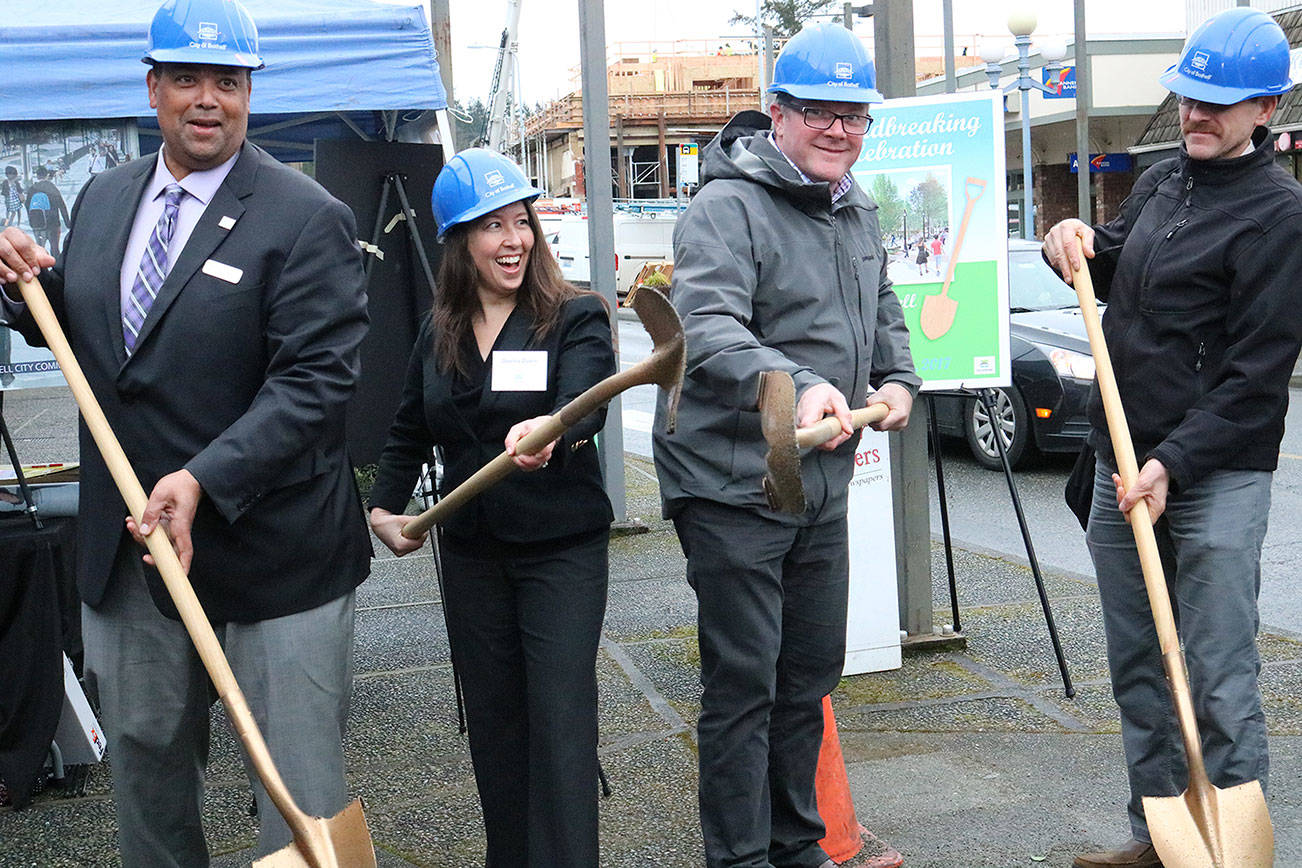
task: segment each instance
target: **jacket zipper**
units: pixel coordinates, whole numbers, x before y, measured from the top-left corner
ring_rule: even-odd
[[[1206,353],[1206,347],[1205,342],[1200,342],[1197,351],[1197,358],[1195,366],[1195,372],[1201,372]]]
[[[1149,282],[1149,273],[1159,251],[1159,244],[1152,243],[1141,272],[1140,283],[1140,303],[1142,304],[1143,293]],[[1170,228],[1161,240],[1166,241],[1171,240],[1178,230],[1189,222],[1189,217],[1183,217]],[[1192,190],[1194,186],[1194,181],[1191,175],[1186,180],[1185,187],[1185,197],[1182,207],[1187,208],[1191,207]],[[1156,233],[1149,238],[1157,238]],[[1156,232],[1161,233],[1160,226]]]
[[[858,301],[859,322],[861,327],[861,332],[866,345],[868,338],[866,326],[864,323],[863,308],[863,296],[864,294],[859,272],[859,260],[853,254],[850,256]]]
[[[842,250],[842,246],[834,211],[830,211],[829,216],[834,238],[834,260],[837,264],[837,283],[843,307],[848,318],[853,319],[854,315],[848,303],[841,269],[839,265]],[[859,359],[859,343],[856,339],[854,350],[854,369],[853,384],[850,395],[859,395],[858,381]],[[857,277],[857,266],[853,267]]]

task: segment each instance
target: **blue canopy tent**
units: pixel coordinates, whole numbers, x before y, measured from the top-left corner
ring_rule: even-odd
[[[241,0],[258,25],[265,69],[254,73],[250,138],[284,161],[311,160],[313,139],[352,137],[395,139],[398,126],[427,110],[445,110],[448,101],[439,73],[430,27],[421,2],[390,3],[373,0]],[[5,0],[0,30],[0,64],[5,81],[0,90],[0,122],[120,118],[137,118],[142,152],[156,151],[159,141],[144,83],[147,67],[141,63],[149,24],[160,0]]]

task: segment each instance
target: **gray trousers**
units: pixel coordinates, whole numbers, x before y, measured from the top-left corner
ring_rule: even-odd
[[[210,863],[201,817],[209,738],[209,681],[184,626],[160,614],[149,596],[138,547],[126,540],[120,546],[107,596],[98,608],[82,607],[86,683],[99,703],[111,761],[120,850],[124,866],[200,868]],[[348,803],[342,744],[352,684],[354,592],[312,610],[256,623],[213,625],[279,772],[300,808],[310,815],[331,817]],[[245,759],[259,807],[258,858],[290,843],[289,830]]]
[[[698,727],[700,811],[706,858],[709,868],[808,868],[821,865],[828,857],[818,844],[826,832],[816,804],[815,777],[823,733],[822,699],[836,687],[844,664],[848,583],[847,525],[844,517],[808,527],[788,527],[755,511],[693,499],[674,520],[687,561],[687,577],[697,596],[703,695]]]
[[[1227,787],[1255,779],[1266,787],[1268,772],[1267,736],[1257,679],[1260,666],[1255,640],[1259,624],[1257,599],[1260,583],[1260,558],[1270,504],[1270,471],[1216,471],[1186,491],[1168,497],[1166,510],[1154,528],[1185,657],[1207,771],[1214,786]],[[1132,531],[1117,507],[1111,467],[1099,460],[1087,537],[1101,596],[1113,692],[1119,706],[1131,795],[1128,806],[1132,832],[1139,840],[1150,840],[1141,800],[1142,796],[1174,796],[1189,785],[1185,754],[1167,683]]]

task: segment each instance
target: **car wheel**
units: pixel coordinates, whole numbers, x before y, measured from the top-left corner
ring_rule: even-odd
[[[1003,468],[993,433],[997,430],[1002,437],[1010,465],[1015,469],[1030,455],[1028,417],[1024,402],[1015,389],[1001,389],[994,389],[993,403],[995,412],[993,426],[984,404],[977,398],[969,399],[964,418],[964,430],[967,442],[977,462],[986,468],[997,470]]]

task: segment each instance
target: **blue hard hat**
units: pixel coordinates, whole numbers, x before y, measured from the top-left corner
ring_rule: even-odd
[[[797,99],[804,99],[861,103],[882,102],[884,98],[876,88],[875,66],[859,39],[842,25],[833,23],[821,23],[808,26],[788,41],[776,61],[773,72],[773,80],[767,91],[771,93],[785,93]]]
[[[1290,47],[1283,29],[1266,13],[1247,7],[1234,7],[1219,13],[1206,20],[1188,37],[1178,62],[1159,77],[1160,83],[1173,93],[1196,100],[1221,105],[1231,105],[1253,97],[1284,94],[1293,86],[1290,76]]]
[[[441,170],[434,184],[431,199],[432,210],[439,229],[438,238],[442,239],[451,228],[466,223],[506,205],[523,200],[531,200],[542,195],[542,191],[532,186],[519,166],[507,157],[495,151],[482,148],[472,148],[457,153]]]
[[[148,48],[142,60],[146,63],[187,63],[242,67],[254,70],[264,68],[264,63],[258,52],[258,34],[256,25],[249,13],[237,0],[167,0],[156,12],[150,26]]]

